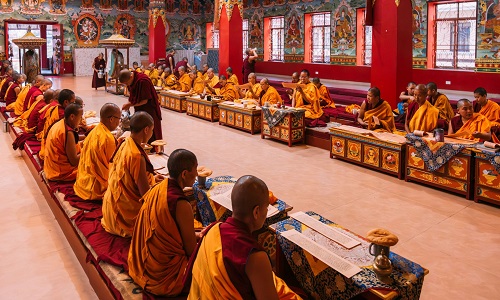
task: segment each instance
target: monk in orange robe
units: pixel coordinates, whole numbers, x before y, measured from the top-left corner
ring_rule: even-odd
[[[191,85],[190,93],[195,94],[199,94],[197,95],[203,94],[203,93],[205,89],[205,83],[202,75],[198,75],[199,72],[195,71],[197,70],[192,70],[191,72],[190,70],[189,76],[191,79],[192,87]]]
[[[116,149],[117,142],[111,131],[115,130],[120,123],[121,117],[121,109],[115,104],[111,103],[107,103],[100,109],[100,123],[93,128],[85,139],[82,147],[76,180],[74,187],[75,194],[84,200],[101,200],[108,186],[109,170],[109,162]]]
[[[409,104],[407,112],[405,124],[405,128],[406,132],[411,133],[417,130],[428,132],[433,131],[437,126],[440,111],[426,100],[427,94],[427,89],[425,85],[419,84],[415,89],[414,93],[415,101]]]
[[[221,75],[219,78],[219,84],[221,87],[219,91],[211,87],[209,86],[211,85],[206,85],[207,90],[212,94],[216,94],[217,95],[222,96],[224,101],[234,101],[234,100],[239,98],[239,93],[233,83],[227,81],[225,75]]]
[[[71,104],[66,107],[64,114],[64,119],[60,120],[54,124],[50,130],[46,140],[46,159],[44,162],[44,171],[46,179],[53,181],[72,181],[76,179],[77,168],[80,157],[80,148],[78,142],[79,138],[76,130],[81,121],[83,110],[81,106],[77,104]]]
[[[12,83],[7,89],[5,97],[5,103],[7,110],[13,111],[13,105],[15,102],[22,88],[22,84],[24,83],[25,79],[23,75],[24,74],[14,73],[12,79],[13,77],[13,81]]]
[[[478,133],[486,133],[490,132],[491,124],[489,120],[483,115],[478,113],[474,113],[473,105],[468,99],[462,99],[457,102],[457,106],[459,115],[451,119],[449,125],[448,130],[448,134],[454,134],[469,133],[466,135],[460,137],[463,138],[479,141],[481,139],[481,135]]]
[[[45,79],[43,75],[37,75],[35,78],[33,83],[32,84],[30,89],[26,95],[25,101],[23,103],[23,112],[25,111],[32,105],[34,98],[32,98],[32,94],[39,89],[39,87],[43,84],[44,80]]]
[[[248,82],[244,85],[248,87],[246,90],[241,88],[241,86],[237,86],[238,93],[240,98],[248,99],[252,99],[255,100],[260,103],[260,97],[262,90],[260,83],[258,83],[256,77],[255,73],[250,73],[248,76]]]
[[[33,86],[34,91],[31,95],[31,103],[27,110],[22,113],[16,120],[14,123],[15,126],[18,126],[23,128],[29,132],[34,132],[38,123],[38,119],[31,118],[32,122],[29,122],[31,116],[32,116],[39,112],[46,104],[44,97],[44,93],[49,90],[52,86],[52,81],[48,79],[44,79],[39,87]],[[62,114],[63,116],[64,112],[63,110]]]
[[[179,295],[184,290],[183,279],[188,260],[196,245],[196,237],[194,227],[194,219],[191,205],[183,192],[184,187],[190,187],[194,184],[197,174],[197,158],[192,152],[182,149],[177,149],[171,153],[167,163],[169,174],[169,178],[151,188],[142,198],[143,204],[138,214],[132,237],[128,258],[129,274],[134,282],[150,293],[157,295],[171,297]]]
[[[154,120],[147,112],[135,112],[130,121],[131,136],[126,138],[117,148],[110,161],[109,169],[108,186],[103,198],[103,208],[102,206],[103,217],[101,223],[103,227],[107,232],[124,237],[130,237],[132,234],[136,218],[142,206],[141,198],[156,181],[160,181],[164,178],[160,175],[154,176],[154,169],[147,155],[144,151],[141,145],[149,140],[153,134]]]
[[[233,215],[224,222],[213,225],[204,236],[197,251],[192,271],[192,281],[188,299],[206,299],[210,300],[221,299],[301,299],[279,278],[273,273],[270,260],[266,252],[257,242],[251,233],[263,227],[267,214],[267,208],[269,204],[269,193],[266,184],[261,180],[253,176],[242,176],[234,185],[231,196]]]
[[[206,73],[205,76],[205,85],[207,94],[217,95],[220,88],[216,88],[220,80],[218,76],[216,75],[215,74],[213,69],[209,68]]]
[[[0,86],[0,99],[1,101],[5,101],[4,97],[5,99],[6,92],[9,87],[13,81],[13,71],[12,67],[8,66],[6,70],[4,79],[1,81]]]
[[[455,114],[448,99],[446,95],[442,94],[437,91],[437,85],[432,82],[427,84],[428,95],[428,99],[429,103],[439,110],[439,119],[443,120],[448,121],[455,116]]]
[[[267,78],[263,78],[260,82],[260,85],[262,90],[260,96],[260,104],[261,106],[266,104],[266,102],[271,105],[278,104],[282,104],[283,102],[280,95],[274,87],[273,87],[269,84],[269,80]]]
[[[234,87],[235,86],[239,85],[239,82],[237,77],[233,72],[232,68],[230,67],[229,66],[226,70],[227,76],[227,81],[233,83]]]
[[[191,88],[192,84],[192,80],[189,75],[189,74],[186,73],[185,67],[182,66],[178,68],[179,76],[180,76],[178,81],[177,90],[183,92],[189,92],[189,91]]]
[[[500,105],[493,101],[487,99],[487,92],[484,88],[480,87],[474,91],[475,104],[474,105],[474,112],[479,113],[485,116],[492,124],[497,126],[500,125]]]
[[[178,85],[178,81],[176,76],[171,72],[170,68],[166,68],[163,73],[164,77],[165,76],[163,80],[162,78],[162,84],[158,86],[160,86],[165,90],[176,90]]]
[[[313,83],[309,81],[309,70],[302,70],[300,74],[300,79],[299,83],[306,86],[303,88],[299,86],[295,89],[295,92],[293,98],[294,104],[293,106],[297,108],[303,108],[306,110],[305,117],[311,119],[318,119],[323,115],[323,111],[320,104],[320,96],[319,92],[317,88]]]
[[[27,83],[21,89],[14,103],[11,103],[8,107],[7,105],[7,110],[12,111],[13,111],[16,116],[20,116],[23,112],[24,102],[27,94],[31,88],[31,84]],[[26,80],[26,75],[22,74],[23,79]]]
[[[320,103],[323,108],[328,107],[335,108],[335,105],[333,100],[327,87],[321,83],[319,78],[317,77],[316,77],[312,79],[312,81],[317,88],[318,88],[320,96]]]
[[[392,132],[396,131],[395,123],[393,114],[391,106],[384,100],[380,98],[380,91],[377,87],[373,87],[368,90],[367,99],[361,105],[358,117],[358,123],[370,130]]]

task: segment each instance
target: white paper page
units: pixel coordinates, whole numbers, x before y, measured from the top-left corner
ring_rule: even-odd
[[[148,156],[149,159],[152,164],[155,171],[166,169],[167,169],[167,161],[165,158],[165,156],[161,155],[154,154]]]
[[[279,213],[279,210],[275,207],[271,205],[269,205],[268,208],[267,214],[267,218],[268,218],[275,215],[275,214]]]
[[[355,240],[332,227],[325,224],[313,218],[301,211],[289,215],[290,217],[298,221],[311,228],[334,241],[346,248],[350,249],[362,243],[356,240]]]
[[[232,207],[231,198],[232,189],[230,189],[225,192],[220,194],[215,195],[211,195],[211,199],[215,202],[232,211]],[[267,214],[267,218],[279,213],[279,210],[275,207],[269,204]]]
[[[90,118],[86,118],[86,121],[87,125],[91,125],[100,123],[100,118],[96,117],[88,117]]]
[[[294,229],[280,233],[281,235],[297,245],[326,264],[346,277],[350,278],[361,271],[361,268],[351,263],[310,239]]]

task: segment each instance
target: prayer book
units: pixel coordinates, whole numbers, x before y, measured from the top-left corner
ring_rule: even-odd
[[[479,144],[476,148],[483,151],[495,153],[500,151],[500,144],[485,141],[483,145]]]
[[[294,229],[280,233],[281,235],[290,241],[294,243],[306,251],[346,277],[350,278],[361,271],[361,268],[353,264],[329,250],[321,245],[310,239]]]
[[[362,243],[352,238],[330,226],[327,225],[313,218],[301,211],[289,215],[290,217],[302,223],[312,229],[316,231],[346,248],[349,249],[353,248]]]
[[[232,211],[232,207],[231,198],[232,189],[233,188],[229,189],[223,193],[211,196],[210,197],[213,201]],[[280,212],[279,211],[276,207],[275,207],[269,204],[268,208],[267,217],[268,218]]]
[[[296,83],[286,82],[282,82],[282,86],[286,88],[294,89],[299,86],[302,88],[304,88],[307,86],[304,84]]]
[[[423,137],[423,136],[427,136],[428,134],[427,132],[419,130],[416,130],[412,133],[416,136]]]

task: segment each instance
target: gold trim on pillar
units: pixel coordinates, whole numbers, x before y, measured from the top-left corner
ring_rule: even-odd
[[[164,21],[163,22],[164,26],[166,26],[166,17],[165,10],[163,9],[154,8],[149,10],[149,22],[153,21],[153,27],[155,28],[159,17],[160,18]]]
[[[214,26],[217,30],[219,28],[220,16],[222,11],[222,7],[226,5],[226,13],[229,21],[230,21],[232,16],[234,5],[238,6],[241,18],[243,19],[243,1],[241,0],[215,0],[214,24]]]
[[[401,0],[395,0],[396,6],[399,7],[400,1]]]

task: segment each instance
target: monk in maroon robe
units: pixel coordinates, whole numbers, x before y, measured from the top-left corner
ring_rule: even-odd
[[[258,58],[258,54],[255,51],[255,49],[247,49],[245,53],[246,53],[246,56],[243,62],[243,83],[247,83],[248,81],[248,77],[251,73],[255,73],[255,67],[256,59]]]
[[[30,102],[31,97],[33,93],[37,90],[39,90],[39,88],[42,84],[44,79],[44,76],[42,75],[37,75],[35,78],[33,85],[30,89],[26,95],[24,103],[23,111],[25,111],[31,106],[32,102]]]
[[[157,93],[151,80],[147,75],[125,69],[120,72],[119,79],[120,82],[127,85],[130,93],[129,102],[123,105],[122,110],[128,110],[132,105],[136,111],[144,111],[151,115],[154,121],[154,130],[153,135],[148,142],[150,143],[155,140],[162,139],[161,114]]]
[[[13,76],[12,78],[13,73],[13,69],[10,67],[8,67],[6,71],[6,75],[5,81],[0,90],[0,100],[4,100],[7,90],[12,82],[13,82]]]

